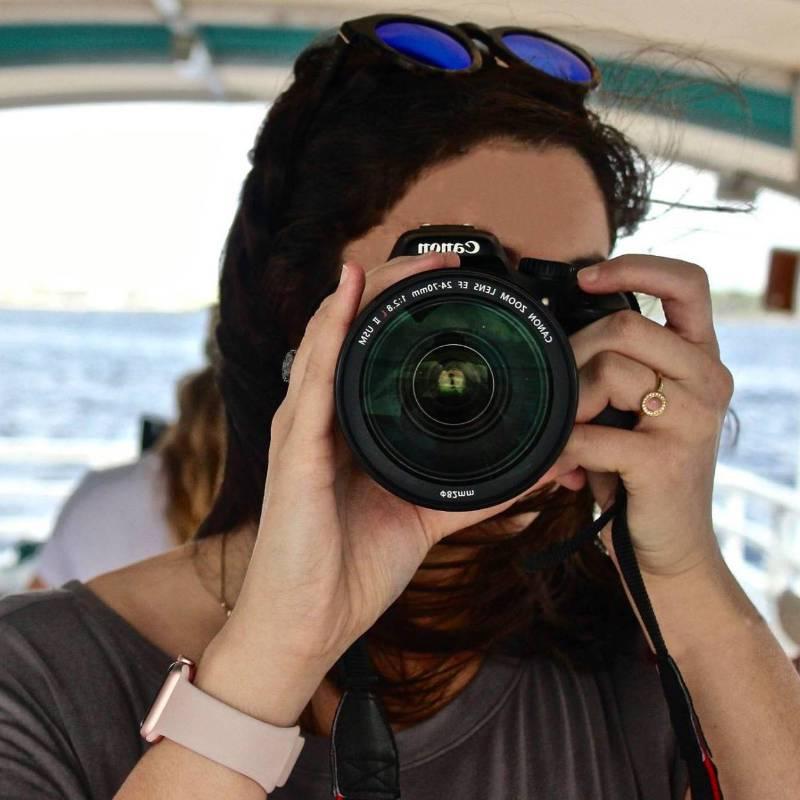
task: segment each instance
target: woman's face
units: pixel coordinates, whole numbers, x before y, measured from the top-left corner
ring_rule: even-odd
[[[602,194],[589,167],[577,153],[565,148],[538,149],[508,140],[480,144],[464,155],[426,170],[379,225],[345,247],[344,260],[360,264],[368,272],[384,263],[400,234],[424,224],[469,224],[493,233],[505,248],[513,268],[517,267],[520,257],[527,256],[566,262],[589,259],[600,261],[609,256],[610,238]],[[578,470],[553,476],[557,483],[574,490],[583,486],[584,478]]]
[[[505,140],[479,145],[464,155],[426,170],[379,225],[345,247],[344,259],[360,264],[367,272],[383,264],[400,234],[424,224],[469,224],[493,233],[504,246],[514,269],[522,255],[567,262],[590,257],[601,260],[609,255],[610,240],[603,198],[590,169],[576,152],[563,148],[535,149],[528,145]]]

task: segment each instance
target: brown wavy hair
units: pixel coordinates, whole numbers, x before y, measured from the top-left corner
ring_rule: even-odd
[[[179,382],[177,392],[179,417],[164,433],[154,448],[160,455],[162,473],[166,488],[166,501],[164,513],[176,543],[182,544],[194,537],[201,523],[207,516],[222,482],[225,447],[225,428],[223,407],[213,367],[209,365],[201,370],[186,375]]]
[[[250,153],[251,165],[224,248],[220,285],[219,382],[225,406],[228,439],[225,472],[220,492],[197,536],[209,536],[258,522],[263,498],[272,416],[286,394],[280,366],[287,349],[297,346],[311,314],[336,284],[344,246],[380,223],[425,168],[460,155],[488,140],[509,139],[537,148],[568,147],[578,153],[590,167],[603,194],[611,238],[633,231],[646,213],[652,177],[648,162],[620,131],[607,125],[573,93],[530,71],[489,65],[471,76],[416,74],[362,48],[351,47],[346,62],[322,97],[321,87],[334,59],[334,38],[327,38],[306,49],[294,64],[294,81],[272,105]],[[592,499],[587,489],[576,492],[548,486],[524,504],[542,512],[529,528],[516,536],[486,535],[504,520],[499,517],[438,544],[408,588],[367,634],[382,679],[382,693],[392,723],[409,724],[428,716],[449,699],[444,695],[451,678],[475,655],[509,651],[524,657],[538,653],[586,669],[600,669],[635,631],[636,623],[610,559],[591,546],[556,567],[529,576],[521,566],[521,557],[574,533],[592,519]],[[407,675],[402,653],[421,656],[425,666]],[[309,707],[299,721],[308,729],[314,729]],[[472,546],[467,558],[453,546]]]

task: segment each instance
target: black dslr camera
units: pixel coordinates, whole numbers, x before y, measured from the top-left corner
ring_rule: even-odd
[[[342,432],[367,473],[391,492],[419,506],[455,511],[489,507],[515,496],[531,486],[552,466],[566,443],[575,421],[578,393],[578,375],[568,335],[615,311],[640,308],[632,294],[589,295],[578,289],[576,266],[533,258],[522,258],[517,271],[510,267],[502,244],[490,233],[466,225],[424,226],[401,235],[389,257],[447,250],[460,255],[460,267],[424,272],[396,283],[373,300],[357,318],[342,347],[335,372],[336,409]],[[592,422],[631,429],[637,416],[608,407]]]

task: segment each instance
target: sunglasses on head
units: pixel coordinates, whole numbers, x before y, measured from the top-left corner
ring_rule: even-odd
[[[338,31],[333,56],[324,67],[318,84],[308,93],[305,116],[296,121],[293,143],[298,148],[312,126],[326,94],[340,72],[347,55],[355,47],[366,47],[390,59],[393,63],[410,70],[429,75],[463,75],[477,72],[487,63],[494,63],[503,68],[523,68],[543,77],[550,86],[558,89],[560,98],[569,103],[581,100],[600,83],[600,71],[594,60],[580,48],[550,35],[531,29],[507,26],[488,29],[469,22],[450,25],[418,16],[397,14],[377,14],[343,22]],[[254,149],[248,154],[252,164],[258,157],[258,151]]]
[[[345,44],[370,46],[392,57],[396,63],[409,68],[434,73],[469,74],[481,68],[487,55],[503,68],[521,66],[532,69],[566,85],[588,92],[600,83],[600,71],[591,57],[578,47],[539,31],[518,27],[502,27],[487,29],[473,23],[461,23],[453,26],[416,16],[380,14],[343,22],[337,34]]]

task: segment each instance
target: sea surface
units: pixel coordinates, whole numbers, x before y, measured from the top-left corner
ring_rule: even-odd
[[[175,413],[175,381],[182,375],[201,366],[206,313],[119,313],[0,310],[0,543],[18,539],[43,540],[63,500],[90,464],[115,463],[137,454],[142,414],[171,419]],[[726,434],[720,457],[721,462],[743,468],[788,487],[796,483],[800,454],[800,322],[780,319],[719,322],[718,330],[723,360],[733,372],[736,386],[732,406],[738,419],[738,439]],[[52,457],[53,445],[67,451]]]

